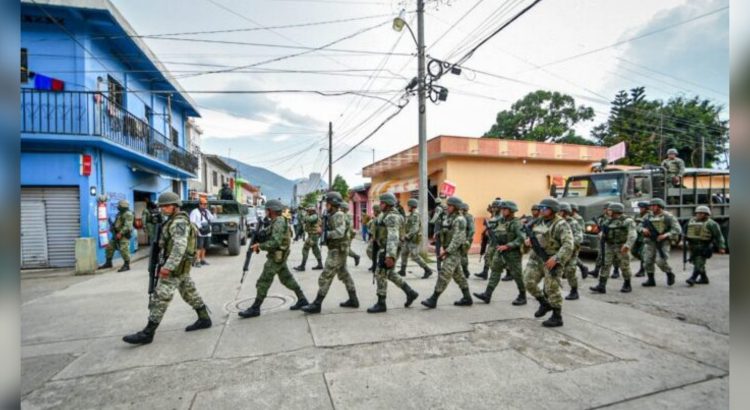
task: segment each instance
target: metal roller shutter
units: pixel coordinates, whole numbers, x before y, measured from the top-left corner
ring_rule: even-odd
[[[75,266],[75,239],[80,236],[80,210],[79,191],[78,187],[45,187],[43,188],[22,188],[22,201],[42,202],[45,210],[46,243],[47,247],[48,267],[70,267]]]
[[[21,201],[21,268],[40,268],[48,266],[47,240],[45,221],[45,211],[44,202],[39,201]]]

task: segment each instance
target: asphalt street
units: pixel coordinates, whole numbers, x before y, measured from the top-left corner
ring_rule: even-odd
[[[363,241],[356,239],[352,247],[364,257],[357,268],[349,258],[349,269],[355,281],[361,304],[359,309],[340,308],[337,304],[347,298],[343,284],[335,279],[320,315],[307,315],[287,309],[296,301],[293,293],[275,281],[259,318],[240,319],[236,312],[252,304],[265,255],[255,255],[243,289],[238,288],[244,255],[231,257],[220,247],[209,251],[209,266],[193,270],[192,277],[212,312],[213,328],[186,334],[184,327],[196,320],[195,312],[176,295],[151,345],[131,346],[120,341],[123,335],[142,329],[147,319],[147,284],[146,259],[133,263],[131,272],[118,273],[114,269],[92,276],[22,275],[22,391],[24,408],[253,409],[504,409],[598,409],[728,408],[729,340],[729,256],[717,255],[709,261],[710,285],[687,287],[679,249],[670,258],[678,278],[676,285],[667,288],[665,274],[657,273],[657,288],[641,288],[639,278],[634,278],[632,294],[620,294],[621,279],[610,280],[607,295],[591,295],[588,290],[596,279],[581,280],[581,300],[563,303],[564,327],[547,330],[533,314],[537,307],[535,300],[520,308],[509,305],[515,294],[514,282],[501,282],[491,304],[477,303],[471,307],[453,307],[461,292],[451,283],[434,310],[424,309],[418,302],[405,309],[403,292],[390,284],[387,314],[370,315],[364,310],[377,300]],[[436,278],[421,279],[421,270],[411,262],[407,279],[423,300],[431,294]],[[319,271],[311,270],[293,272],[309,299],[314,299]],[[294,243],[289,268],[301,261],[301,242]],[[470,281],[471,291],[482,291],[487,282],[474,278]],[[471,255],[471,272],[480,271],[478,256]]]

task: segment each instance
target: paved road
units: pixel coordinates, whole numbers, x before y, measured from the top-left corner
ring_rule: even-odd
[[[451,305],[461,294],[452,283],[435,310],[425,310],[417,303],[411,308],[403,308],[404,293],[390,285],[387,314],[369,315],[363,310],[377,300],[365,256],[360,267],[350,266],[363,307],[355,311],[337,307],[347,296],[342,284],[336,280],[324,304],[324,314],[309,316],[287,310],[295,300],[292,293],[276,282],[259,318],[240,320],[234,312],[251,304],[264,256],[256,256],[247,280],[236,300],[242,257],[228,257],[219,249],[210,252],[210,266],[193,270],[193,278],[212,311],[213,328],[187,334],[182,329],[195,320],[195,313],[176,295],[152,345],[133,347],[122,342],[120,337],[143,327],[146,321],[147,289],[146,261],[138,261],[129,273],[108,272],[94,276],[23,279],[22,284],[22,380],[24,408],[117,408],[234,409],[238,408],[387,409],[459,408],[463,409],[538,408],[572,409],[587,408],[728,408],[729,355],[729,257],[716,255],[711,261],[711,285],[686,287],[677,251],[672,256],[679,282],[669,289],[659,273],[657,288],[644,289],[635,281],[633,294],[619,294],[620,280],[610,280],[610,294],[594,296],[583,290],[581,300],[563,304],[564,328],[544,329],[533,315],[536,304],[514,308],[509,301],[516,296],[511,282],[503,282],[490,305],[477,304],[467,309]],[[431,294],[435,277],[423,281],[417,266],[410,266],[409,282],[420,294],[420,300]],[[316,294],[318,270],[294,274],[310,299]],[[299,263],[301,242],[294,246],[289,266]],[[472,292],[484,289],[485,281],[471,279]],[[472,273],[479,270],[477,256],[472,257]],[[357,251],[364,254],[362,241],[354,241]],[[591,278],[581,284],[582,289],[595,284]]]

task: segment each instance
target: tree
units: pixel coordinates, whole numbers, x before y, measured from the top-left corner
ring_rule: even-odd
[[[513,104],[510,110],[505,110],[497,113],[496,122],[483,137],[546,142],[564,142],[593,145],[594,143],[575,133],[573,127],[580,122],[593,120],[594,112],[592,108],[576,104],[573,97],[557,92],[538,90],[527,95]]]
[[[349,187],[347,183],[344,178],[337,174],[334,179],[331,189],[332,190],[340,193],[342,197],[346,200],[348,199],[348,195]]]
[[[304,196],[301,202],[302,207],[314,206],[316,205],[318,201],[319,193],[318,191],[311,191]]]
[[[725,153],[728,142],[728,122],[718,118],[724,108],[698,96],[692,98],[676,97],[666,101],[646,99],[645,87],[636,87],[627,92],[623,90],[617,93],[612,103],[609,117],[606,122],[592,129],[592,136],[602,145],[610,146],[625,140],[628,147],[627,156],[620,163],[632,165],[659,164],[664,157],[667,149],[675,148],[688,166],[701,167],[701,142],[705,142],[705,166],[709,167]]]

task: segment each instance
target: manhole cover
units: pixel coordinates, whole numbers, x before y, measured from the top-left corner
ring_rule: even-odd
[[[263,302],[261,309],[262,312],[267,312],[280,309],[295,302],[294,298],[276,295],[268,295]],[[256,298],[253,297],[229,302],[224,306],[224,310],[230,313],[237,313],[248,308],[252,305]]]

